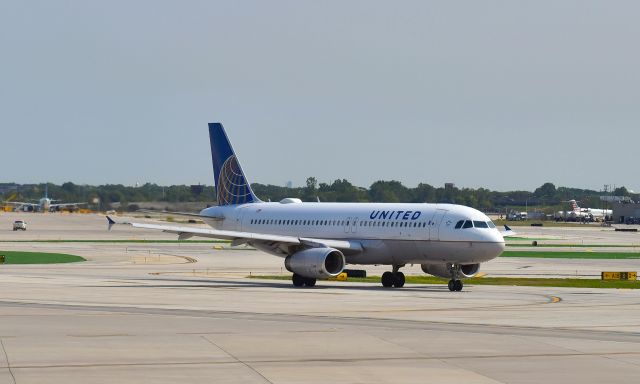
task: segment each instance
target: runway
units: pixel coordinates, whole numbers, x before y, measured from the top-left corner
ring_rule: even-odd
[[[0,271],[0,383],[134,383],[143,382],[166,383],[288,383],[337,381],[343,383],[502,383],[633,382],[640,374],[640,294],[635,290],[572,289],[466,285],[464,292],[454,293],[440,285],[409,285],[402,289],[387,289],[369,284],[321,282],[313,289],[293,289],[288,281],[246,279],[247,274],[280,273],[283,260],[251,250],[214,250],[212,244],[68,243],[37,243],[30,240],[51,238],[132,240],[145,238],[174,239],[173,235],[126,229],[108,232],[102,217],[87,215],[22,215],[31,223],[28,232],[16,234],[7,229],[15,214],[1,214],[0,219],[0,250],[45,250],[83,255],[89,262],[54,265],[2,265]],[[535,259],[495,260],[482,269],[490,274],[539,262]],[[637,269],[637,260],[584,260],[584,271],[622,261]],[[543,260],[546,268],[553,268],[552,260]],[[559,270],[563,270],[565,261],[555,261]],[[373,266],[369,271],[377,273],[385,268]],[[420,273],[416,265],[408,273]],[[18,236],[26,243],[13,243]]]

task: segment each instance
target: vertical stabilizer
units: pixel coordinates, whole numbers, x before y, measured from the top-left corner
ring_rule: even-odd
[[[252,203],[261,201],[254,194],[234,152],[222,124],[218,123],[209,123],[210,140],[214,173],[215,183],[218,205],[228,205]]]
[[[571,205],[572,211],[576,212],[580,212],[580,207],[578,205],[576,200],[571,200],[569,201]]]

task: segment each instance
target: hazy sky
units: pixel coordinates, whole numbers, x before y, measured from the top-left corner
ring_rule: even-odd
[[[0,1],[0,181],[35,182],[196,184],[213,184],[207,122],[222,121],[251,182],[302,185],[309,175],[324,183],[342,177],[364,187],[376,180],[398,180],[411,187],[423,182],[438,186],[450,181],[461,187],[486,187],[499,190],[533,189],[550,180],[557,185],[601,189],[605,183],[640,190],[640,22],[640,2],[636,1],[275,1]]]

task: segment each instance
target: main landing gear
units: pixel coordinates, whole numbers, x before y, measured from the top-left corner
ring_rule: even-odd
[[[405,265],[393,265],[393,271],[391,272],[387,271],[382,274],[381,278],[381,282],[384,287],[392,287],[400,288],[404,286],[405,282],[405,277],[403,273],[399,272],[399,268]]]
[[[299,275],[295,273],[294,273],[292,277],[292,281],[294,286],[296,287],[300,287],[304,286],[311,287],[315,286],[317,280],[314,278],[310,278]]]

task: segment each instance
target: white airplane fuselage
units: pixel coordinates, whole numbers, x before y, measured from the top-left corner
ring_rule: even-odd
[[[320,238],[356,242],[362,246],[362,251],[352,254],[345,253],[346,262],[353,264],[405,264],[409,263],[426,264],[446,263],[469,264],[481,263],[497,257],[503,252],[505,245],[504,238],[488,217],[478,210],[465,206],[449,204],[351,203],[271,203],[262,202],[249,204],[210,207],[200,212],[205,222],[215,229],[287,236]],[[462,228],[458,223],[469,220],[474,223],[473,227]],[[287,255],[271,251],[270,253],[284,257]]]

